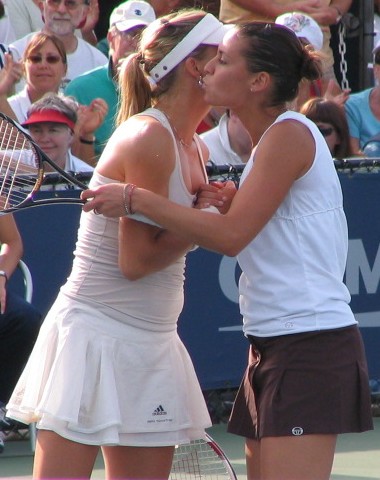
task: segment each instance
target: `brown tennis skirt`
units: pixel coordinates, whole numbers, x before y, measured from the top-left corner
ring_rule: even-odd
[[[265,338],[248,336],[251,345],[248,366],[235,401],[227,431],[249,438],[256,439],[269,436],[286,436],[314,434],[335,434],[353,432],[360,432],[373,429],[368,372],[363,342],[357,325],[338,329]]]

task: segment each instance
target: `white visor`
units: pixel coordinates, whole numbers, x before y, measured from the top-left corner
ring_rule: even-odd
[[[225,34],[234,25],[225,25],[221,22],[212,14],[206,14],[200,22],[196,24],[190,32],[150,71],[150,81],[155,84],[171,71],[194,50],[201,44],[208,45],[218,46],[221,42]]]

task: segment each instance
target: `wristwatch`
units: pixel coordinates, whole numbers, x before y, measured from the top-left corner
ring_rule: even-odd
[[[4,270],[0,270],[0,276],[4,277],[7,283],[8,280],[8,277],[5,271]]]

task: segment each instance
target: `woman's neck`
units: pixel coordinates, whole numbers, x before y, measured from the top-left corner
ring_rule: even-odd
[[[280,107],[257,108],[251,109],[248,111],[243,108],[240,112],[235,109],[234,111],[240,119],[243,124],[247,130],[251,137],[253,146],[257,145],[260,139],[265,132],[274,122],[278,116],[282,114],[288,110],[286,106],[278,106]]]
[[[30,100],[32,104],[43,97],[46,93],[58,93],[59,89],[58,87],[56,90],[39,90],[28,84],[26,87],[27,93]]]
[[[208,111],[208,107],[204,103],[200,104],[198,109],[196,103],[186,105],[186,102],[178,102],[171,99],[165,100],[160,99],[154,107],[163,112],[167,117],[172,128],[175,132],[177,136],[183,144],[191,144],[194,135],[198,126]],[[181,104],[181,108],[177,107]]]

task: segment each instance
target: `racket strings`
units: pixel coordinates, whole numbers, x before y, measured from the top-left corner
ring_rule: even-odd
[[[174,454],[170,480],[193,480],[200,479],[209,480],[228,479],[235,478],[231,473],[228,467],[228,461],[218,454],[209,442],[202,440],[197,440],[188,444],[177,447]]]
[[[9,122],[1,117],[0,122],[0,176],[1,180],[0,193],[0,210],[11,208],[21,204],[33,191],[41,175],[39,160],[33,145],[25,135]]]

